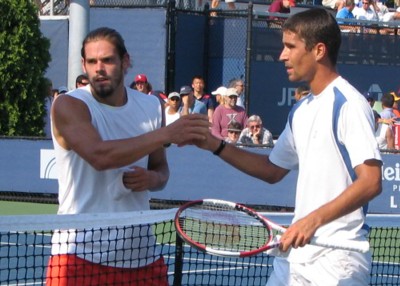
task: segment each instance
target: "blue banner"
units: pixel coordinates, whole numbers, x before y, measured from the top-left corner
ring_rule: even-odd
[[[152,198],[174,200],[191,200],[203,198],[217,198],[249,204],[294,207],[297,171],[290,172],[281,182],[272,185],[249,176],[235,169],[211,153],[193,146],[177,147],[173,145],[166,150],[171,173],[169,181],[164,190],[151,193]],[[57,171],[52,141],[50,140],[3,139],[0,142],[0,191],[7,191],[41,193],[58,193]],[[400,213],[400,154],[383,154],[384,164],[382,168],[383,192],[369,204],[369,213]],[[268,154],[272,149],[248,148],[249,151]]]

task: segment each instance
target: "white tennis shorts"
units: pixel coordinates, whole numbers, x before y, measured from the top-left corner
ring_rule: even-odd
[[[364,254],[352,251],[335,250],[329,252],[313,261],[305,263],[290,263],[284,258],[275,257],[273,265],[274,269],[267,283],[267,286],[318,286],[322,285],[327,286],[364,286],[369,284],[370,271],[371,267],[371,253]]]

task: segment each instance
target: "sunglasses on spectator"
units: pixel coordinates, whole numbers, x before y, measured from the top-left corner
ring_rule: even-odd
[[[253,125],[248,127],[251,129],[260,128],[260,125]]]
[[[228,133],[240,134],[242,132],[236,131],[229,131],[228,129]]]
[[[177,97],[173,97],[169,99],[172,101],[178,101],[181,99]]]

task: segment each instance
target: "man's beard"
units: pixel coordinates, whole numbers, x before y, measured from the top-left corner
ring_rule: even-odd
[[[123,80],[123,78],[122,73],[120,73],[113,78],[107,78],[110,80],[110,84],[106,85],[100,85],[92,84],[92,86],[96,95],[101,98],[104,99],[108,98],[108,97],[112,96],[116,89],[116,87],[120,85]]]
[[[113,93],[115,89],[112,85],[107,85],[109,86],[104,86],[96,87],[95,85],[95,92],[97,96],[104,99],[110,97]]]

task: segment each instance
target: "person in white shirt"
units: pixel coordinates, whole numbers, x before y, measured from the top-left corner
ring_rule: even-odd
[[[306,10],[293,15],[285,21],[282,27],[282,35],[283,49],[279,58],[284,64],[289,80],[293,82],[306,82],[310,88],[310,95],[295,104],[289,114],[286,125],[269,155],[238,148],[209,134],[207,141],[195,142],[199,147],[212,152],[223,160],[245,173],[268,183],[276,183],[284,179],[291,170],[298,170],[294,218],[292,223],[282,235],[279,248],[284,255],[275,258],[273,264],[274,270],[268,280],[267,286],[308,285],[341,285],[364,286],[369,284],[371,264],[371,252],[363,253],[313,246],[308,244],[313,237],[341,242],[364,243],[368,241],[368,228],[365,223],[368,202],[382,192],[382,160],[374,134],[374,118],[372,110],[363,96],[348,82],[338,74],[336,67],[341,41],[341,32],[336,20],[330,12],[324,9],[319,8]]]
[[[162,126],[162,106],[156,97],[147,95],[124,86],[124,76],[130,66],[130,58],[121,35],[115,30],[104,27],[90,32],[82,42],[82,68],[88,74],[89,85],[58,96],[51,107],[52,135],[59,175],[59,205],[58,214],[103,213],[112,213],[143,210],[149,210],[150,191],[162,190],[169,178],[169,169],[164,146],[170,142],[182,146],[197,140],[204,140],[207,136],[209,125],[207,116],[195,114],[186,116],[165,127]],[[83,233],[72,229],[55,231],[52,240],[52,250],[47,269],[46,285],[88,285],[95,280],[96,285],[168,285],[167,268],[157,247],[150,228],[127,227],[108,227],[103,229],[93,229]],[[134,281],[135,277],[140,277],[145,280]],[[143,234],[147,235],[141,239],[137,238]]]
[[[395,148],[394,139],[394,134],[393,130],[391,126],[387,124],[379,122],[381,118],[381,117],[377,111],[373,110],[375,121],[375,137],[378,143],[379,149],[385,150],[389,149],[393,149]]]
[[[167,125],[168,125],[180,118],[180,111],[179,111],[181,104],[181,98],[179,93],[177,92],[171,92],[168,96],[168,103],[165,109],[166,126]]]
[[[378,13],[374,7],[376,6],[374,0],[360,0],[363,6],[359,7],[355,7],[353,11],[353,14],[356,19],[374,21],[379,21],[379,17]]]

